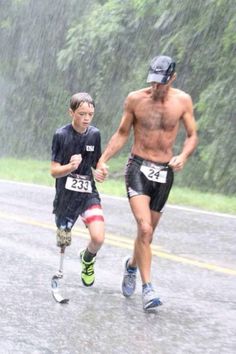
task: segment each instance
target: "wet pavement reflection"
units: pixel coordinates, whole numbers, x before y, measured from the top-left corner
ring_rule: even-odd
[[[111,233],[116,239],[116,245],[105,243],[97,258],[96,265],[96,282],[92,288],[84,288],[80,279],[80,266],[78,252],[88,242],[82,231],[83,225],[79,221],[71,246],[66,249],[64,269],[65,274],[61,284],[61,290],[71,301],[67,304],[62,305],[55,302],[51,294],[50,281],[59,264],[59,251],[55,244],[55,236],[51,204],[54,190],[47,188],[7,183],[1,181],[0,212],[1,235],[0,240],[0,286],[1,290],[0,319],[0,353],[6,354],[19,353],[29,354],[48,353],[73,354],[113,353],[168,354],[197,353],[232,354],[236,352],[236,289],[235,274],[227,274],[227,269],[236,270],[235,243],[236,218],[231,218],[171,208],[167,208],[154,243],[161,251],[191,259],[197,259],[204,263],[203,268],[159,255],[153,255],[152,277],[154,286],[164,304],[156,312],[146,313],[142,310],[141,283],[139,278],[135,295],[130,300],[121,296],[120,287],[123,269],[123,258],[130,253],[135,232],[135,226],[125,199],[104,198],[104,209],[106,216],[108,240],[111,240]],[[226,271],[220,272],[215,268],[211,269],[211,264],[225,267]],[[122,237],[127,238],[127,247],[122,241]]]

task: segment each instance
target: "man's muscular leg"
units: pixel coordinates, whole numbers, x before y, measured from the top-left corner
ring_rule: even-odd
[[[138,266],[143,284],[150,283],[151,261],[152,259],[151,246],[153,235],[153,233],[159,221],[161,214],[157,212],[151,211],[149,206],[150,198],[144,195],[139,195],[141,196],[136,196],[130,199],[130,203],[132,211],[136,219],[138,231],[137,233],[137,237],[135,241],[134,253],[132,258],[128,264],[133,267]]]

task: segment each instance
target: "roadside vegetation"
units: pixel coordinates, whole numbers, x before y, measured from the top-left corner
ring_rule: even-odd
[[[196,1],[184,0],[132,0],[128,1],[106,0],[46,0],[42,1],[28,0],[1,0],[0,23],[0,85],[1,89],[0,124],[1,157],[26,158],[47,160],[53,134],[57,128],[71,121],[67,111],[69,99],[73,93],[80,91],[88,91],[96,101],[96,112],[93,122],[101,131],[102,146],[104,146],[117,128],[122,114],[124,100],[129,92],[146,87],[146,78],[150,59],[159,54],[171,55],[176,61],[177,78],[174,86],[189,93],[193,100],[199,135],[199,146],[182,172],[175,178],[175,187],[181,188],[176,199],[186,203],[185,194],[194,205],[198,199],[194,190],[202,190],[204,199],[208,199],[211,206],[217,204],[210,193],[218,193],[229,196],[236,196],[236,126],[235,122],[236,62],[235,50],[236,46],[236,0],[200,0]],[[184,130],[179,134],[174,153],[180,153],[185,136]],[[33,181],[42,175],[38,171],[33,177]],[[128,143],[121,152],[129,152]],[[106,188],[112,183],[110,179],[102,188]],[[226,204],[232,205],[232,199],[228,198]],[[174,197],[176,189],[173,189],[170,201]],[[117,177],[113,189],[119,185]],[[185,192],[186,186],[192,189]],[[224,203],[220,197],[220,206]]]
[[[54,187],[54,180],[50,175],[50,161],[39,161],[31,159],[27,159],[21,160],[13,158],[0,158],[0,179],[24,182],[50,186]],[[225,196],[221,194],[217,194],[201,192],[190,188],[185,188],[174,186],[169,197],[168,203],[183,206],[197,207],[205,210],[232,214],[236,214],[236,197]],[[127,156],[119,156],[109,161],[109,178],[102,184],[97,183],[100,193],[117,196],[126,196],[123,176],[124,174],[124,169]]]

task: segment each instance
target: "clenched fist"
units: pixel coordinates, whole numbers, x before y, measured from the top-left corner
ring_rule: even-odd
[[[72,155],[70,159],[70,164],[72,168],[73,166],[73,170],[72,171],[76,170],[79,166],[82,160],[82,158],[81,154],[74,154],[76,155]]]

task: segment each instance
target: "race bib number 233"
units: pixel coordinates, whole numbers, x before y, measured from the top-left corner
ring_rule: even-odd
[[[91,193],[92,191],[91,181],[85,178],[83,177],[85,176],[78,176],[77,174],[77,177],[74,177],[68,176],[66,181],[65,188],[72,191],[86,193]]]

